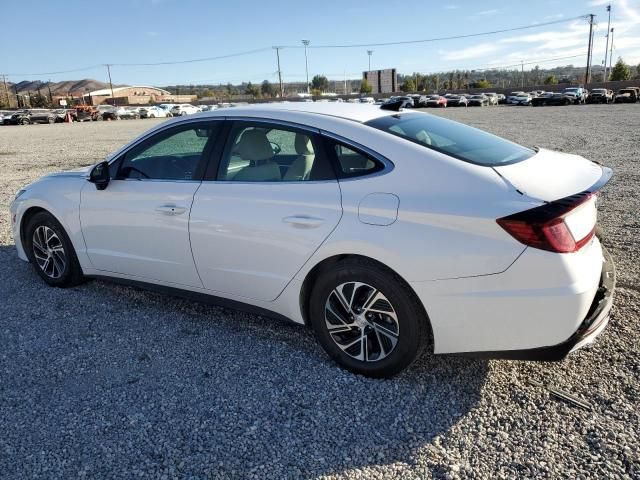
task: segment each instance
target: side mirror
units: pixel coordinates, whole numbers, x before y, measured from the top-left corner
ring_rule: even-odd
[[[104,190],[108,185],[110,181],[109,164],[106,160],[94,166],[94,167],[91,171],[89,177],[89,181],[95,184],[97,190]]]

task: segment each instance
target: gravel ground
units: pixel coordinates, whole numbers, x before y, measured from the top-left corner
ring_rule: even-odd
[[[579,351],[560,363],[484,361],[444,357],[424,359],[394,380],[372,380],[346,373],[329,361],[306,328],[95,281],[67,290],[46,288],[29,266],[16,258],[6,213],[0,216],[0,476],[4,478],[430,478],[640,478],[640,346],[638,340],[640,301],[639,259],[640,163],[640,105],[530,108],[504,107],[436,110],[432,112],[492,131],[519,142],[580,154],[614,168],[616,175],[605,191],[601,217],[606,242],[618,265],[619,286],[610,326],[592,348]],[[0,209],[6,211],[16,189],[47,172],[93,163],[155,122],[151,120],[0,128]],[[551,398],[544,389],[530,385],[530,379],[551,384],[592,403],[592,413]]]

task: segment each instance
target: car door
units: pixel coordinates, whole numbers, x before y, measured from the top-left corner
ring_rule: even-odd
[[[201,121],[197,122],[183,122],[179,125],[166,128],[135,145],[118,157],[110,166],[111,181],[105,190],[98,190],[88,182],[81,191],[80,220],[88,255],[92,264],[97,270],[133,276],[143,280],[166,282],[179,285],[203,287],[194,265],[189,242],[189,217],[194,195],[200,185],[208,155],[217,135],[219,122]]]
[[[342,214],[340,189],[333,170],[315,131],[286,124],[248,120],[229,122],[226,146],[212,165],[194,199],[190,223],[191,246],[199,274],[206,289],[223,294],[266,301],[273,301],[338,224]]]

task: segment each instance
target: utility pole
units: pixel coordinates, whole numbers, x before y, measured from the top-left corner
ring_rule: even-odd
[[[589,34],[588,45],[587,62],[585,78],[585,87],[587,87],[590,82],[591,72],[591,62],[593,42],[592,43],[593,37],[593,26],[594,14],[589,14]]]
[[[310,89],[308,73],[308,67],[307,48],[310,44],[310,40],[302,40],[303,46],[304,44],[305,61],[306,81],[307,90],[307,94],[311,93],[310,92]]]
[[[612,69],[612,54],[613,48],[614,32],[614,28],[612,28],[610,29],[611,37],[610,52],[609,59],[609,75]]]
[[[608,82],[608,78],[607,61],[609,42],[609,37],[611,29],[610,27],[611,13],[611,6],[610,3],[607,7],[608,17],[608,25],[607,29],[606,42],[604,62],[604,74],[603,78],[604,82]]]
[[[113,103],[114,107],[116,104],[112,82],[110,70],[110,64],[105,64],[105,65],[107,69],[110,87],[111,92],[111,96]]]
[[[279,80],[280,98],[282,99],[284,96],[282,79],[280,63],[279,51],[282,47],[275,46],[272,48],[276,50],[277,58],[277,68]]]
[[[18,85],[14,84],[14,88],[16,99],[16,107],[19,108],[20,108],[20,97],[18,91],[17,86]]]
[[[374,50],[367,50],[368,58],[368,71],[371,71],[371,58],[373,51]]]

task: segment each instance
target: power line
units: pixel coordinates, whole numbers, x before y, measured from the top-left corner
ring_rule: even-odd
[[[529,25],[476,33],[443,37],[437,37],[426,39],[376,43],[342,44],[313,45],[308,48],[324,49],[337,48],[352,48],[375,47],[414,44],[460,39],[489,35],[542,27],[562,23],[588,18],[589,14],[564,19]],[[303,48],[297,45],[290,45],[285,48]]]
[[[443,37],[437,37],[426,39],[373,43],[310,45],[306,48],[328,49],[335,48],[355,48],[381,46],[406,45],[469,38],[523,30],[536,28],[588,18],[589,15],[581,15],[575,17],[523,26],[468,34]],[[192,59],[157,62],[133,63],[109,63],[113,66],[124,67],[153,66],[172,65],[205,62],[249,55],[269,51],[273,47],[264,47],[246,51],[217,56]],[[7,76],[44,76],[78,72],[101,68],[105,65],[101,64],[81,68],[51,72],[23,73],[8,73]],[[288,46],[282,46],[278,48],[304,48],[304,46],[298,45],[292,45]]]
[[[201,58],[195,59],[172,61],[141,63],[112,63],[109,65],[122,67],[137,66],[152,66],[169,65],[193,63],[212,61],[229,58],[249,55],[272,50],[271,46],[257,49],[229,54],[218,56]]]
[[[9,73],[5,76],[43,76],[50,75],[71,73],[83,71],[91,70],[104,67],[102,65],[95,65],[91,66],[74,69],[61,71],[50,72],[28,73]]]

